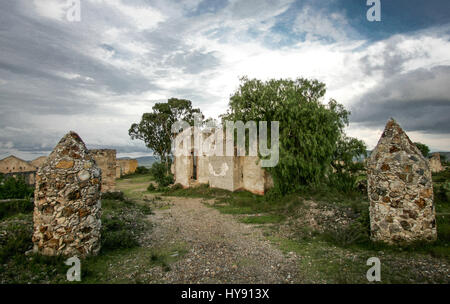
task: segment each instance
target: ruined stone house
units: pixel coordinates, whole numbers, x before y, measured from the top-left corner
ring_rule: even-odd
[[[91,149],[89,151],[94,159],[97,165],[101,170],[102,174],[102,178],[101,191],[102,192],[114,191],[116,185],[115,181],[116,177],[116,150],[110,149]]]
[[[7,178],[9,176],[17,178],[19,177],[23,177],[26,183],[30,185],[34,185],[35,179],[36,167],[28,162],[12,155],[0,160],[0,173],[4,174]]]
[[[124,175],[136,173],[135,172],[138,166],[138,161],[135,159],[119,159],[118,158],[117,163],[120,173],[116,171],[116,177],[124,176]]]
[[[210,187],[228,190],[231,191],[246,190],[255,194],[263,195],[269,189],[273,186],[273,181],[269,173],[261,167],[261,163],[259,157],[255,156],[237,156],[236,149],[234,151],[234,156],[226,156],[208,155],[204,152],[198,151],[191,145],[190,155],[177,155],[177,149],[182,150],[184,145],[181,139],[178,144],[175,144],[174,151],[174,158],[172,168],[172,172],[174,175],[175,183],[187,188],[203,184],[209,184]],[[212,133],[199,132],[204,139]],[[192,132],[191,143],[193,142],[194,132]],[[224,144],[228,140],[224,137]],[[183,136],[181,133],[176,136]]]
[[[439,153],[433,153],[429,160],[430,164],[431,171],[434,173],[438,173],[444,170],[444,167],[442,166]]]
[[[43,165],[47,157],[46,156],[43,156],[39,157],[31,161],[30,162],[31,166],[32,164],[37,169]]]

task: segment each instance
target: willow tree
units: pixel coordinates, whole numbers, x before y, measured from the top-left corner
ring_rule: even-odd
[[[279,160],[278,165],[272,168],[266,168],[271,174],[274,180],[275,189],[282,193],[298,190],[304,186],[318,185],[331,170],[331,164],[335,162],[337,155],[342,155],[342,151],[338,153],[339,142],[344,139],[348,140],[344,133],[344,128],[348,123],[349,112],[340,104],[331,99],[327,104],[321,103],[326,91],[325,84],[316,80],[311,80],[300,78],[294,80],[288,79],[275,79],[264,81],[243,77],[238,88],[230,98],[228,113],[223,116],[223,120],[260,121],[279,121],[280,130],[279,137]]]

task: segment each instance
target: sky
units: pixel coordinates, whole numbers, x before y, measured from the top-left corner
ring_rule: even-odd
[[[117,148],[118,157],[137,157],[151,154],[142,141],[129,139],[128,129],[158,102],[163,102],[172,97],[189,99],[208,117],[216,118],[227,110],[230,95],[237,90],[241,76],[260,79],[305,77],[322,81],[328,86],[324,104],[332,97],[352,112],[346,134],[363,140],[371,150],[376,144],[388,119],[393,116],[407,132],[412,140],[427,144],[434,151],[450,151],[450,0],[381,0],[380,21],[369,22],[366,12],[374,5],[367,5],[366,0],[227,0],[191,0],[181,1],[157,0],[80,0],[80,21],[69,14],[77,1],[55,0],[0,0],[0,159],[12,154],[27,160],[48,154],[63,135],[72,130],[80,135],[89,148]]]

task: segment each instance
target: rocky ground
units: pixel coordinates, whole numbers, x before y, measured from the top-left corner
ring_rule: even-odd
[[[166,197],[167,205],[154,210],[154,214],[148,217],[154,227],[151,235],[148,236],[148,246],[156,247],[171,244],[185,244],[186,251],[181,259],[170,265],[169,271],[163,267],[156,267],[151,270],[151,275],[153,279],[161,283],[293,283],[301,280],[298,272],[297,257],[294,253],[285,254],[275,247],[262,235],[262,230],[253,225],[240,223],[231,215],[222,214],[204,204],[200,198],[190,198]],[[181,254],[175,251],[173,255]]]

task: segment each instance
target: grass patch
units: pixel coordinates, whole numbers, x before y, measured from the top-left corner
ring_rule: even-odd
[[[18,214],[31,213],[34,208],[34,203],[27,199],[22,199],[24,200],[13,200],[5,202],[0,202],[0,220],[4,219],[4,218]]]

